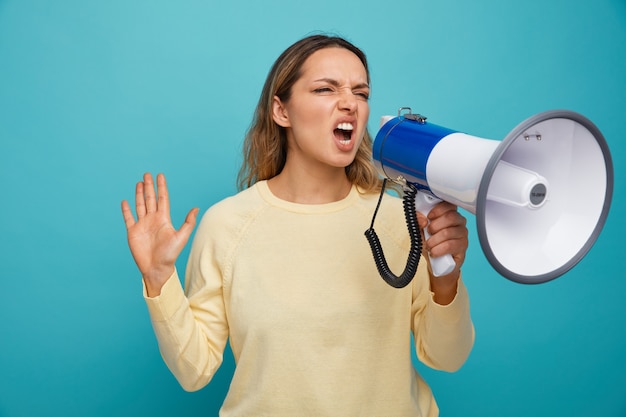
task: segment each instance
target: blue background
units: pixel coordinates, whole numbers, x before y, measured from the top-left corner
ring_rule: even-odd
[[[473,215],[468,217],[471,239],[465,275],[471,296],[477,339],[471,358],[459,372],[451,374],[420,368],[437,396],[444,416],[626,416],[626,328],[624,222],[626,71],[626,4],[625,0],[569,1],[526,0],[522,2],[453,0],[390,2],[364,0],[268,1],[172,1],[0,0],[0,417],[35,416],[217,415],[234,366],[230,354],[210,386],[195,394],[182,391],[161,360],[141,294],[141,281],[127,247],[119,201],[133,198],[134,185],[146,170],[168,174],[174,223],[180,225],[191,206],[206,208],[234,191],[242,141],[270,64],[292,42],[314,31],[330,31],[346,36],[367,52],[370,61],[373,87],[370,128],[375,133],[379,116],[408,105],[438,124],[487,138],[501,139],[523,119],[545,110],[563,108],[583,113],[600,128],[609,143],[615,166],[615,195],[607,225],[587,257],[561,279],[537,286],[525,286],[503,279],[490,268],[478,245]],[[187,251],[178,263],[184,268]]]

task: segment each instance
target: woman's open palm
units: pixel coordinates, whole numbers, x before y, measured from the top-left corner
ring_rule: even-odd
[[[195,226],[198,212],[197,208],[192,209],[187,215],[184,223],[179,230],[175,229],[171,222],[168,191],[164,174],[157,174],[157,187],[156,191],[151,173],[145,173],[142,181],[136,184],[135,204],[137,220],[135,220],[129,204],[126,200],[122,201],[122,212],[127,231],[128,243],[133,257],[143,277],[149,297],[160,294],[160,289],[174,271],[176,260],[186,244]]]

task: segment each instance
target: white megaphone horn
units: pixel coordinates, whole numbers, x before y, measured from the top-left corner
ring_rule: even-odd
[[[598,128],[584,116],[568,110],[556,110],[540,113],[522,122],[501,141],[480,138],[429,123],[424,116],[411,113],[410,108],[400,108],[397,117],[384,116],[373,144],[373,161],[380,173],[390,180],[414,185],[419,191],[416,198],[417,209],[425,214],[441,199],[463,208],[475,215],[480,245],[490,264],[503,276],[513,281],[529,284],[546,282],[564,274],[583,258],[597,239],[607,218],[613,191],[613,166],[607,143]],[[455,264],[450,255],[430,260],[433,275],[444,275]]]

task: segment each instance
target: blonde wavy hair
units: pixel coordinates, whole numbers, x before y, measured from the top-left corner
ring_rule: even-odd
[[[272,107],[273,97],[277,96],[284,102],[289,100],[292,87],[301,75],[301,68],[308,57],[318,50],[333,47],[344,48],[354,53],[364,65],[369,83],[370,77],[366,56],[360,49],[341,37],[318,34],[303,38],[286,49],[274,63],[267,77],[250,126],[245,137],[243,148],[243,162],[238,174],[237,183],[239,190],[247,188],[259,181],[270,179],[279,174],[285,165],[287,153],[287,141],[285,129],[275,123],[272,117]],[[381,180],[371,160],[372,150],[372,139],[366,128],[364,137],[353,162],[345,168],[348,179],[363,192],[379,191],[381,187]]]

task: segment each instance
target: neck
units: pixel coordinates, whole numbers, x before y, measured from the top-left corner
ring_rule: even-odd
[[[314,174],[303,170],[287,169],[286,165],[282,172],[268,181],[268,185],[273,194],[282,200],[303,204],[322,204],[334,202],[344,199],[349,193],[352,187],[351,183],[346,176],[344,168],[339,168],[328,171],[322,174],[318,172]]]

